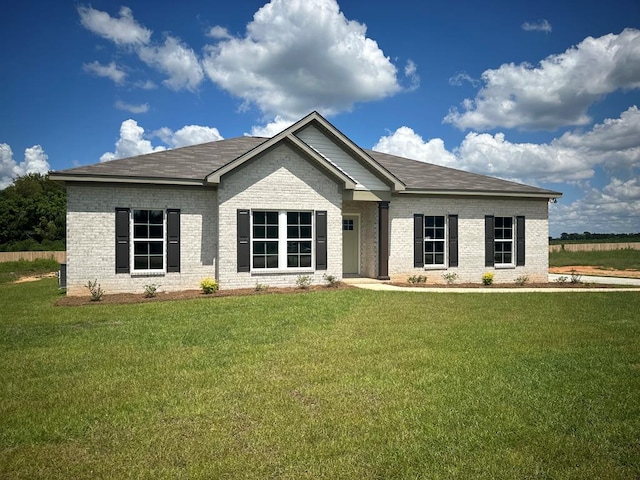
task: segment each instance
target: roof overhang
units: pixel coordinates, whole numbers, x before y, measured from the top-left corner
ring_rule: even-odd
[[[67,182],[116,183],[139,184],[166,185],[193,186],[203,186],[204,184],[202,180],[147,177],[117,176],[95,175],[90,175],[74,174],[76,175],[50,173],[49,178],[54,181]]]
[[[501,197],[524,198],[555,199],[562,197],[562,193],[550,191],[546,192],[521,192],[499,191],[480,191],[466,190],[462,191],[458,190],[426,190],[405,190],[397,193],[404,194],[426,195],[435,196],[460,196],[471,197],[475,196],[482,197]]]

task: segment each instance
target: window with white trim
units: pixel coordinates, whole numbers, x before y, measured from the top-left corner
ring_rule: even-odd
[[[424,215],[424,266],[445,266],[445,249],[446,241],[445,216],[432,216]]]
[[[132,237],[133,245],[133,271],[164,271],[165,230],[163,210],[133,210],[133,233]]]
[[[512,217],[500,217],[496,216],[494,220],[494,265],[514,265],[514,260],[513,254],[514,250],[514,223]]]
[[[312,269],[313,243],[313,211],[252,211],[252,236],[251,241],[252,251],[251,255],[252,259],[251,265],[253,270],[272,269]]]

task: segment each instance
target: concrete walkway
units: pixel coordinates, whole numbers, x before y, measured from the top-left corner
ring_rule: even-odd
[[[391,285],[382,281],[366,278],[354,278],[344,279],[345,282],[359,288],[380,291],[395,291],[418,292],[445,293],[530,293],[534,292],[538,293],[595,292],[601,293],[608,292],[640,292],[640,279],[613,277],[581,276],[581,282],[586,283],[620,285],[624,285],[624,287],[609,288],[591,288],[587,287],[579,288],[554,287],[544,288],[519,287],[501,288],[497,287],[487,288],[467,288],[445,287],[408,287]],[[549,274],[549,281],[553,282],[562,275]]]

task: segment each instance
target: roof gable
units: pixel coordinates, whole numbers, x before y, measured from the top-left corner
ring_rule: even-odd
[[[333,158],[328,155],[328,151],[316,148],[307,142],[309,136],[304,134],[304,131],[313,126],[323,133],[325,137],[366,169],[375,173],[371,178],[382,178],[384,182],[378,182],[382,187],[386,184],[391,185],[394,190],[400,190],[404,188],[404,184],[400,180],[385,169],[325,119],[317,112],[313,112],[265,142],[255,149],[237,158],[228,164],[214,171],[206,177],[207,182],[216,184],[220,182],[223,176],[264,152],[283,142],[288,142],[304,154],[310,159],[342,181],[343,181],[346,189],[355,189],[359,181],[354,177],[354,173],[362,174],[362,168],[356,168],[356,172],[347,169]],[[352,162],[351,167],[357,166]]]

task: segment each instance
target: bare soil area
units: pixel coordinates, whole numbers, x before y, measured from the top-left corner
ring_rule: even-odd
[[[571,276],[572,271],[579,275],[602,276],[632,278],[640,278],[640,271],[628,269],[626,270],[604,269],[591,266],[565,266],[561,267],[549,267],[549,273]]]

